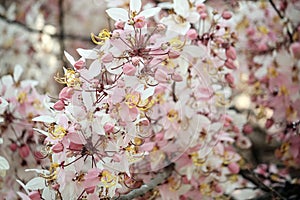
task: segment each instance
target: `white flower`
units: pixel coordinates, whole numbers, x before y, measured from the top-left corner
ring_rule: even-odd
[[[111,8],[107,10],[106,11],[110,18],[111,18],[116,21],[118,21],[129,22],[131,19],[132,21],[134,17],[143,17],[148,18],[153,16],[157,14],[161,9],[162,8],[155,7],[157,8],[152,8],[141,11],[142,3],[141,5],[141,0],[130,0],[130,8],[129,12],[126,10],[122,8]]]
[[[161,22],[168,26],[168,31],[173,31],[180,34],[185,35],[190,28],[191,27],[191,23],[195,23],[199,20],[200,16],[197,12],[196,12],[194,7],[191,8],[188,0],[174,0],[173,3],[174,1],[172,8],[174,9],[175,13],[163,18]]]

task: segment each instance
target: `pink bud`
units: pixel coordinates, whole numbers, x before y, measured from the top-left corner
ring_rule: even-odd
[[[207,18],[207,13],[204,13],[204,12],[200,14],[200,18],[203,19],[203,20]]]
[[[228,166],[229,171],[233,174],[235,174],[239,173],[240,169],[239,165],[237,163],[233,162],[234,163],[230,163]]]
[[[132,62],[134,66],[137,66],[139,63],[141,58],[137,56],[133,56],[135,57],[132,57]]]
[[[81,151],[83,147],[83,144],[79,144],[71,142],[70,141],[69,149],[72,151]]]
[[[57,101],[54,105],[53,108],[58,111],[62,111],[65,107],[65,105],[63,101],[61,100]]]
[[[253,132],[253,129],[251,125],[249,124],[245,124],[243,127],[243,131],[245,134],[249,134]]]
[[[137,28],[141,28],[145,26],[146,24],[145,17],[143,16],[137,16],[135,17],[134,18],[134,23],[135,21],[134,26]]]
[[[237,68],[231,59],[227,59],[224,64],[228,69],[232,69],[233,70],[237,69]]]
[[[229,85],[233,85],[234,83],[234,78],[230,73],[226,73],[228,74],[225,74],[225,79]]]
[[[155,73],[155,78],[158,82],[163,83],[167,83],[169,81],[168,76],[168,74],[164,71],[161,69],[157,69]]]
[[[294,57],[295,58],[300,59],[300,42],[293,42],[295,43],[291,44],[290,49],[291,52]]]
[[[40,199],[40,195],[39,191],[34,191],[30,192],[28,196],[29,196],[31,200],[40,200],[41,198]]]
[[[136,71],[136,70],[135,66],[131,65],[133,64],[127,63],[123,65],[123,70],[124,74],[128,75],[129,76],[134,76]]]
[[[170,50],[168,53],[169,58],[174,59],[178,58],[180,56],[180,52],[174,50]]]
[[[125,22],[121,21],[116,21],[114,25],[116,29],[123,29],[125,24]]]
[[[52,150],[54,153],[58,153],[62,152],[64,148],[63,144],[59,142],[60,143],[55,144],[52,148]]]
[[[30,149],[28,145],[25,144],[23,145],[20,147],[19,147],[18,151],[21,158],[25,158],[28,157],[30,153]]]
[[[42,152],[38,151],[35,151],[33,154],[36,159],[39,160],[46,158],[45,157],[45,156]]]
[[[87,194],[91,194],[94,193],[95,189],[95,186],[90,186],[92,187],[85,188],[85,190]]]
[[[11,143],[9,147],[10,147],[11,151],[16,151],[18,147],[16,143]]]
[[[114,124],[108,122],[104,125],[104,129],[106,133],[110,133],[113,132],[114,128]]]
[[[269,129],[274,123],[274,120],[272,119],[267,119],[265,124],[265,128]]]
[[[59,99],[63,100],[70,99],[71,99],[71,98],[74,93],[74,89],[69,87],[65,87],[60,91],[59,95]]]
[[[230,46],[230,47],[226,49],[226,57],[230,59],[235,60],[236,58],[236,51],[234,47],[232,46]]]
[[[52,185],[51,186],[53,190],[58,190],[60,187],[61,186],[57,183]]]
[[[81,60],[76,61],[74,65],[74,68],[78,70],[79,70],[85,67],[86,65],[85,61],[80,59]]]
[[[196,4],[196,9],[199,14],[200,14],[206,11],[206,7],[205,4],[201,3],[197,5]]]
[[[111,53],[107,53],[103,55],[101,59],[103,63],[109,63],[113,61],[113,55]]]
[[[214,191],[217,193],[222,193],[223,192],[223,188],[218,184],[217,183],[214,187]]]
[[[187,33],[186,34],[189,39],[193,40],[197,38],[198,36],[198,34],[196,30],[194,29],[189,29]]]
[[[172,80],[176,81],[177,82],[181,82],[183,79],[181,75],[175,72],[171,75]]]
[[[222,14],[222,18],[226,20],[228,20],[232,17],[232,13],[229,11],[224,11]]]

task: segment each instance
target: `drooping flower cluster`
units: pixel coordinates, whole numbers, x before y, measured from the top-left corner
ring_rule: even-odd
[[[228,120],[223,109],[228,106],[230,91],[234,86],[234,81],[231,73],[236,67],[233,62],[236,58],[234,47],[236,37],[226,24],[226,20],[230,19],[230,13],[225,13],[221,16],[216,12],[209,12],[204,4],[199,5],[195,3],[189,5],[194,12],[189,23],[211,23],[210,27],[185,28],[180,31],[173,31],[171,20],[176,20],[172,23],[181,23],[178,17],[185,21],[189,16],[181,17],[177,0],[167,8],[175,11],[174,15],[156,22],[154,27],[150,26],[160,12],[165,13],[158,6],[143,10],[141,1],[131,1],[129,8],[109,8],[106,13],[115,21],[115,30],[103,30],[97,35],[91,33],[92,41],[100,46],[93,49],[76,49],[81,58],[76,61],[69,53],[64,53],[72,66],[64,68],[64,75],[57,74],[54,79],[65,86],[61,91],[57,100],[50,106],[53,110],[51,115],[41,115],[32,120],[44,123],[46,130],[34,129],[46,137],[45,142],[47,149],[44,155],[51,163],[47,170],[35,170],[40,175],[22,186],[28,192],[34,192],[46,199],[56,198],[69,199],[94,199],[120,196],[143,184],[147,184],[156,173],[173,163],[177,173],[173,172],[164,184],[158,187],[158,193],[165,199],[176,199],[200,194],[204,197],[221,196],[224,191],[220,182],[232,181],[228,177],[238,173],[240,157],[230,145],[234,142],[235,134],[230,128],[222,130],[224,121]],[[18,195],[25,196],[24,192]]]
[[[19,185],[16,181],[16,179],[29,180],[33,176],[24,172],[25,169],[35,167],[41,163],[41,157],[36,153],[36,149],[43,147],[41,145],[44,138],[41,135],[34,132],[32,127],[38,127],[42,124],[38,124],[32,121],[32,118],[48,113],[47,109],[44,105],[47,99],[45,95],[40,95],[35,88],[38,82],[31,80],[21,80],[23,69],[21,66],[17,65],[14,70],[13,75],[7,75],[0,78],[0,89],[1,93],[0,102],[1,107],[0,114],[1,146],[0,150],[3,157],[1,155],[1,196],[11,199],[16,198],[16,194],[15,191],[19,189]],[[4,170],[7,170],[6,175]]]

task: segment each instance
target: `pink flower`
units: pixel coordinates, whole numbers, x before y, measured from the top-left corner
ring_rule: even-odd
[[[125,74],[129,76],[134,76],[136,71],[136,67],[129,63],[127,63],[123,65],[123,70],[124,74]]]
[[[104,126],[104,129],[106,133],[112,133],[114,129],[114,124],[108,122],[108,124],[107,122]]]

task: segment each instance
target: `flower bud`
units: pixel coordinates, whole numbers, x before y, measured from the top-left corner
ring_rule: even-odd
[[[228,69],[232,69],[233,70],[237,69],[237,68],[231,59],[227,59],[224,64]]]
[[[228,74],[225,74],[225,79],[230,86],[234,84],[234,78],[230,73],[226,73]]]
[[[11,150],[12,151],[16,151],[18,147],[19,146],[15,143],[11,143],[9,147]]]
[[[181,82],[183,79],[181,75],[175,72],[171,75],[172,80],[176,81],[177,82]]]
[[[234,60],[235,60],[237,56],[236,55],[236,51],[234,47],[232,46],[230,46],[230,47],[226,49],[226,53],[225,53],[227,58]]]
[[[239,173],[240,169],[239,165],[235,162],[231,163],[228,165],[228,167],[229,171],[233,174],[235,174]]]
[[[267,119],[265,124],[265,128],[268,129],[274,124],[274,120],[272,119]]]
[[[187,33],[186,34],[189,39],[193,40],[197,38],[198,36],[198,34],[196,30],[194,29],[189,29]]]
[[[39,191],[33,191],[28,194],[28,195],[31,200],[41,200],[41,197]]]
[[[107,53],[103,55],[101,59],[103,63],[109,63],[113,61],[113,55],[111,53]]]
[[[179,57],[180,56],[180,52],[174,50],[170,50],[168,53],[169,58],[171,59],[175,59]]]
[[[222,14],[222,18],[226,20],[228,20],[232,17],[232,13],[229,11],[224,11]]]
[[[116,29],[124,29],[125,22],[121,21],[116,21],[114,25]]]
[[[60,111],[64,110],[65,106],[64,102],[61,100],[60,100],[56,102],[53,107],[55,110]]]
[[[80,59],[81,60],[76,61],[74,65],[74,68],[78,70],[79,70],[85,67],[86,65],[86,64],[84,60]]]
[[[73,88],[68,87],[64,87],[60,92],[59,95],[59,99],[63,100],[70,99],[71,99],[71,98],[74,93],[74,92]]]
[[[95,189],[95,186],[90,186],[92,187],[85,188],[85,190],[87,194],[91,194],[94,193]]]
[[[164,71],[161,69],[157,69],[155,73],[155,78],[158,82],[163,83],[167,83],[169,81],[168,76],[168,74]]]
[[[23,158],[23,159],[29,156],[30,152],[30,149],[28,145],[24,144],[20,147],[19,147],[18,151],[21,158]]]
[[[249,124],[245,124],[243,127],[243,133],[248,134],[249,134],[253,132],[253,129],[251,125]]]
[[[135,66],[131,65],[133,64],[127,63],[123,65],[123,70],[124,74],[128,75],[129,76],[134,76],[136,71],[136,70]]]
[[[113,132],[114,128],[114,124],[107,122],[104,126],[104,130],[106,133],[110,133]]]
[[[58,153],[62,152],[64,148],[63,144],[59,142],[60,143],[55,144],[52,148],[52,150],[54,153]]]
[[[69,149],[73,151],[81,151],[83,147],[83,144],[79,144],[71,142],[70,141]]]
[[[291,44],[290,49],[291,52],[294,57],[294,58],[299,59],[300,59],[300,42],[293,42],[295,43]]]

